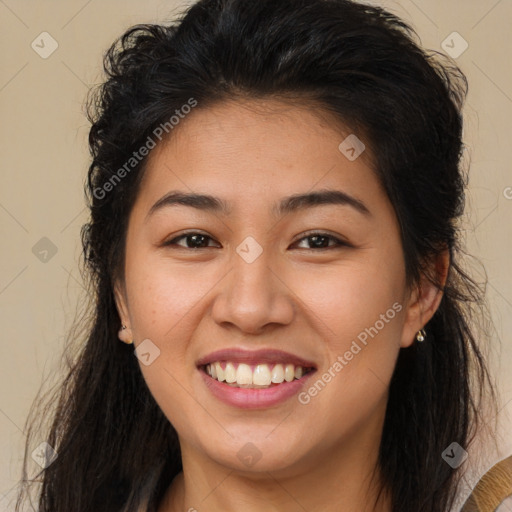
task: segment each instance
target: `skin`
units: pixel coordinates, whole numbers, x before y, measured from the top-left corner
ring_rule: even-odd
[[[349,161],[337,147],[351,131],[314,109],[269,99],[223,102],[202,110],[199,105],[172,133],[172,137],[152,151],[128,224],[124,280],[116,283],[116,301],[125,328],[119,338],[138,344],[149,338],[160,350],[160,355],[151,365],[140,367],[151,392],[179,435],[184,471],[173,481],[158,512],[193,511],[338,511],[352,512],[392,510],[387,495],[373,508],[379,473],[375,471],[390,381],[400,347],[410,346],[438,307],[442,293],[426,280],[408,289],[398,223],[393,208],[371,168],[369,147],[356,161]],[[370,327],[397,302],[402,308],[306,406],[296,396],[268,409],[244,410],[220,402],[205,386],[195,361],[216,350],[225,348],[280,349],[315,362],[318,377],[328,370],[364,329]],[[321,205],[274,217],[271,205],[288,195],[322,189],[339,189],[363,202],[370,213],[366,215],[347,205]],[[228,202],[233,212],[228,216],[181,205],[164,207],[147,216],[152,206],[169,191],[176,190],[214,195]],[[249,235],[264,249],[252,264],[241,258],[235,248]],[[187,237],[164,247],[186,229],[208,236],[202,249],[187,248]],[[262,457],[249,468],[236,455],[250,441]],[[324,239],[329,249],[318,249],[308,236],[311,229],[350,243],[338,247],[333,239]],[[446,254],[434,263],[443,283],[448,263]]]

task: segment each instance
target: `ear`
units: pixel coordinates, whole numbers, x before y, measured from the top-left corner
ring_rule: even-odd
[[[419,330],[424,328],[430,320],[438,308],[441,301],[450,265],[450,254],[448,249],[436,256],[432,263],[432,274],[436,277],[441,289],[430,281],[425,275],[422,275],[420,281],[414,289],[410,292],[407,304],[400,346],[403,348],[411,346],[415,340],[416,335]]]
[[[116,281],[114,288],[114,293],[117,310],[122,324],[118,332],[118,336],[120,340],[128,344],[133,343],[133,334],[127,304],[125,287],[120,281]]]

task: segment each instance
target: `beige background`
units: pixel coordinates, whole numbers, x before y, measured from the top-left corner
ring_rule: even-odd
[[[168,21],[177,7],[186,5],[180,1],[62,0],[0,0],[0,45],[2,52],[0,71],[1,153],[0,194],[0,233],[2,245],[0,275],[1,356],[0,361],[0,510],[13,510],[9,503],[20,474],[25,418],[44,376],[55,374],[67,331],[72,323],[78,303],[85,299],[78,268],[80,226],[86,219],[83,200],[82,185],[88,163],[87,137],[88,125],[82,111],[82,104],[89,85],[101,81],[100,67],[102,54],[114,39],[133,23]],[[374,1],[409,20],[417,30],[425,47],[441,50],[441,42],[456,30],[470,46],[456,59],[469,79],[470,91],[466,107],[465,137],[472,168],[469,210],[465,224],[468,249],[485,265],[488,275],[488,296],[495,324],[493,370],[500,382],[502,411],[500,453],[491,453],[482,459],[476,449],[470,452],[466,482],[469,489],[477,475],[512,451],[512,421],[503,414],[512,415],[512,285],[511,259],[512,247],[512,146],[511,142],[512,82],[510,23],[512,19],[512,3],[507,0],[424,0]],[[44,30],[58,42],[58,49],[45,60],[31,48],[31,43]],[[45,236],[56,247],[56,254],[48,253],[46,262],[40,260],[32,249]],[[462,48],[455,38],[454,50]]]

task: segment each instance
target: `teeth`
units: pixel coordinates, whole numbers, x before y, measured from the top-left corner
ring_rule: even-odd
[[[234,366],[231,362],[226,364],[225,373],[225,379],[227,383],[232,383],[236,382],[236,371]]]
[[[220,362],[216,362],[214,365],[217,377],[216,377],[218,381],[223,382],[225,379],[225,372],[222,368]]]
[[[303,367],[290,364],[285,365],[281,364],[270,365],[266,364],[260,364],[253,366],[243,363],[238,364],[230,362],[226,362],[223,369],[220,361],[206,365],[205,372],[216,380],[230,384],[236,387],[253,388],[267,388],[274,384],[280,384],[284,382],[291,382],[296,379],[300,379],[306,372]]]
[[[276,364],[273,369],[272,372],[271,381],[274,383],[282,383],[284,380],[284,370],[283,365],[279,364]]]
[[[253,383],[257,385],[269,386],[271,383],[271,373],[269,368],[267,364],[261,364],[256,366],[253,376]]]
[[[249,365],[245,364],[239,364],[239,365],[236,371],[236,380],[237,384],[242,385],[248,385],[253,384],[253,373]]]
[[[294,380],[295,374],[295,368],[293,364],[287,364],[284,371],[284,377],[287,382],[290,382]]]

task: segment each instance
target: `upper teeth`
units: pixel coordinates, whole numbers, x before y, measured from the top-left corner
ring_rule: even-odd
[[[303,376],[304,372],[304,368],[293,364],[277,364],[273,365],[263,364],[258,364],[253,366],[243,363],[239,364],[228,362],[223,366],[220,361],[206,365],[206,373],[216,380],[243,387],[255,387],[259,386],[268,387],[272,383],[279,384],[285,381],[290,382]]]

